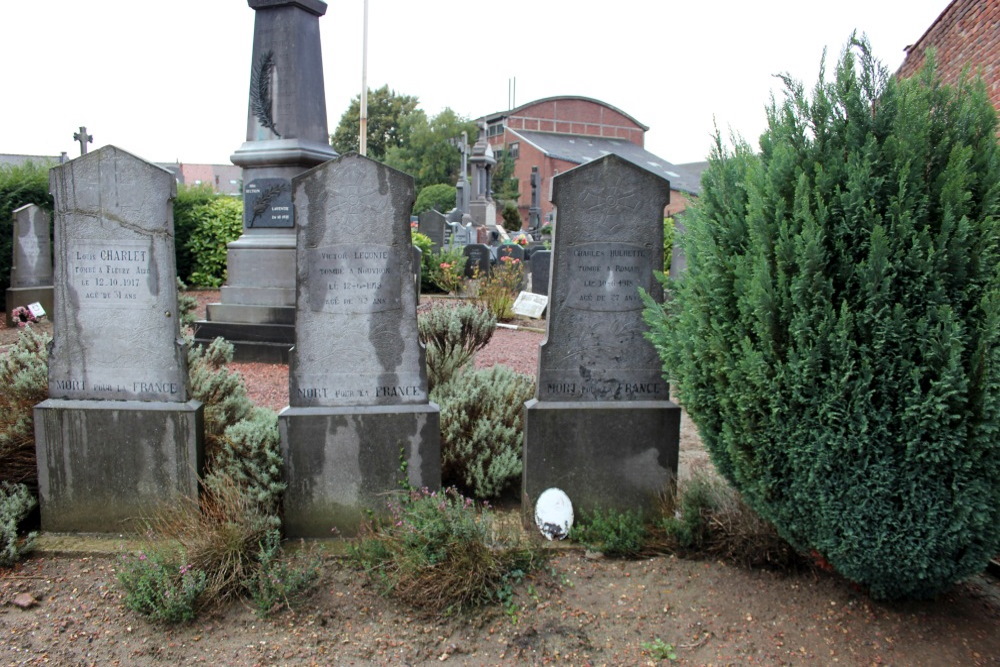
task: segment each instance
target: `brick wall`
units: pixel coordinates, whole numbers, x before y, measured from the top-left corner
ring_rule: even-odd
[[[507,127],[516,130],[564,133],[624,139],[643,147],[645,128],[623,114],[609,107],[591,100],[584,99],[565,98],[546,100],[523,107],[507,118]]]
[[[957,83],[964,67],[969,66],[974,73],[981,74],[994,107],[1000,111],[1000,0],[954,0],[911,48],[897,74],[904,78],[915,74],[923,65],[927,48],[936,48],[936,61],[939,74],[944,82],[950,84]]]

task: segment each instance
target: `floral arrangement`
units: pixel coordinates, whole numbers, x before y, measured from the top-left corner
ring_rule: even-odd
[[[22,328],[29,324],[36,323],[40,320],[26,307],[20,306],[13,309],[11,316],[18,327]]]
[[[525,247],[529,244],[528,238],[523,235],[514,238],[513,241],[516,244],[520,246]]]

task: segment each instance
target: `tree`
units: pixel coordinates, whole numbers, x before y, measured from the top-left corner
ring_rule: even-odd
[[[418,98],[407,95],[399,95],[385,85],[376,90],[368,92],[367,155],[373,159],[384,161],[388,148],[404,144],[408,138],[404,120],[417,109]],[[338,153],[342,153],[359,150],[360,105],[360,94],[351,101],[348,108],[341,117],[340,121],[331,139],[331,144]]]
[[[493,172],[492,185],[494,198],[502,204],[511,203],[516,205],[520,195],[518,180],[514,177],[515,161],[510,152],[505,150],[499,158]]]
[[[427,210],[434,209],[441,213],[445,213],[455,208],[456,200],[456,187],[444,183],[440,183],[425,187],[419,191],[412,211],[413,215],[419,215]]]
[[[406,141],[388,149],[385,160],[387,164],[413,176],[417,190],[436,184],[456,185],[461,169],[461,153],[449,142],[454,138],[460,137],[463,131],[470,137],[475,137],[477,132],[475,123],[459,116],[451,108],[446,108],[428,121],[426,114],[419,109],[404,119]]]
[[[898,82],[873,60],[867,42],[853,40],[842,56],[833,82],[819,81],[810,99],[801,85],[786,78],[785,101],[771,103],[758,155],[744,142],[727,151],[718,136],[699,200],[686,222],[687,271],[664,305],[646,299],[646,318],[669,375],[719,469],[753,507],[799,549],[816,554],[877,598],[926,597],[979,570],[1000,550],[1000,156],[996,136],[997,119],[982,82],[941,85],[930,63],[919,77]]]

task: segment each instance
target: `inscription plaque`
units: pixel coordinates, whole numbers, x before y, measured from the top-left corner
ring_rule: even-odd
[[[313,311],[333,313],[372,313],[400,309],[402,304],[398,286],[400,277],[399,268],[401,260],[398,249],[392,246],[372,244],[336,244],[307,250],[309,272],[309,306]]]
[[[66,254],[70,287],[74,292],[80,306],[124,309],[135,308],[146,308],[156,303],[156,272],[151,270],[150,265],[152,251],[149,243],[144,241],[115,240],[107,242],[78,241]]]
[[[278,178],[260,178],[250,181],[244,188],[244,227],[249,228],[290,228],[294,226],[294,215],[292,201],[291,184],[289,180]]]
[[[653,250],[640,245],[624,243],[583,243],[570,247],[569,284],[567,306],[577,309],[595,311],[621,311],[640,310],[642,306],[638,288],[649,291],[651,286]]]

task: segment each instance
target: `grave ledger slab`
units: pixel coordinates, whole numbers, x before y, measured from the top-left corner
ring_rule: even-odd
[[[278,417],[288,484],[284,502],[286,532],[291,536],[329,536],[332,527],[347,535],[354,534],[368,510],[385,510],[386,496],[405,481],[416,487],[440,485],[439,407],[429,401],[423,347],[418,339],[409,212],[414,198],[412,178],[367,158],[350,153],[293,179],[293,200],[297,222],[297,259],[296,336],[290,364],[289,405]]]
[[[523,490],[530,502],[550,486],[564,490],[577,508],[655,509],[658,497],[675,479],[678,460],[680,409],[669,400],[669,388],[661,375],[661,363],[652,345],[645,339],[639,288],[662,300],[662,290],[652,271],[662,267],[662,213],[670,198],[667,180],[611,154],[559,175],[553,182],[553,200],[559,211],[559,229],[553,249],[547,334],[540,348],[536,397],[526,403]]]
[[[49,399],[35,407],[35,430],[39,472],[42,529],[59,532],[115,532],[127,529],[163,505],[175,502],[178,495],[196,497],[202,456],[202,405],[189,398],[185,347],[180,337],[176,287],[172,203],[177,188],[171,173],[115,147],[107,146],[52,169],[49,182],[55,204],[55,277],[53,341],[49,357]]]

